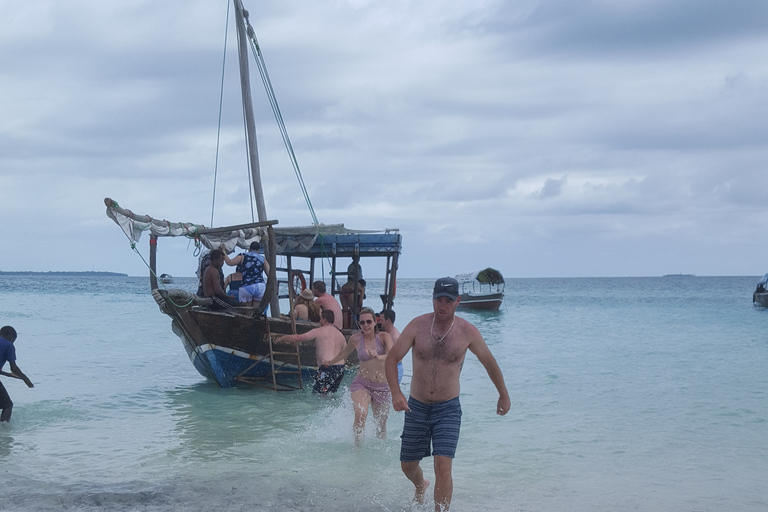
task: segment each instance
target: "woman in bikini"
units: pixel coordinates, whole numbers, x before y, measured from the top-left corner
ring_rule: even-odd
[[[356,446],[361,444],[368,412],[369,404],[372,410],[376,424],[377,436],[382,439],[386,438],[386,424],[391,402],[391,396],[384,370],[384,363],[387,354],[393,345],[391,337],[385,332],[376,332],[375,313],[369,308],[362,308],[359,317],[360,332],[351,336],[345,348],[332,360],[324,363],[330,366],[338,361],[343,361],[356,349],[359,361],[359,369],[350,386],[351,396],[354,405],[355,415],[353,428],[355,436]]]

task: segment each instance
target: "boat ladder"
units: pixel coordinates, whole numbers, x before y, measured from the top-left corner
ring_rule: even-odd
[[[291,351],[275,351],[274,342],[282,334],[270,332],[269,323],[265,318],[265,327],[264,342],[269,344],[269,353],[261,357],[255,362],[235,378],[236,381],[273,389],[275,391],[288,391],[292,390],[303,389],[302,369],[300,357],[299,343],[292,343],[295,349]],[[270,372],[262,377],[255,377],[245,376],[245,374],[265,360],[269,362]],[[278,375],[296,375],[298,378],[298,386],[284,382],[278,381]],[[296,369],[285,368],[295,358]]]

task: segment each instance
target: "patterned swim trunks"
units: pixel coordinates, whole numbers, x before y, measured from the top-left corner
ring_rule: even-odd
[[[437,455],[454,458],[459,437],[462,412],[458,397],[439,403],[423,403],[409,396],[408,403],[411,412],[406,412],[402,438],[400,460],[406,462],[420,460],[431,455]]]
[[[322,365],[318,369],[313,388],[313,392],[325,395],[336,392],[342,381],[345,372],[344,365],[331,365],[333,366]]]

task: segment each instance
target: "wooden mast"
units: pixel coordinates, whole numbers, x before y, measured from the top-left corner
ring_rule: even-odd
[[[234,0],[236,24],[238,37],[238,51],[241,91],[246,127],[246,134],[250,165],[250,171],[259,222],[267,222],[267,216],[261,181],[255,123],[250,83],[250,76],[248,58],[248,43],[249,35],[246,30],[244,21],[248,16],[248,12],[244,9],[241,0]],[[267,291],[274,290],[270,302],[271,317],[279,317],[279,300],[276,286],[272,287],[269,280],[274,278],[274,274],[276,262],[276,254],[270,253],[275,246],[273,239],[264,248],[267,261],[271,262],[270,275],[268,276]],[[274,231],[270,229],[269,233],[273,235]]]
[[[243,107],[245,118],[247,143],[250,162],[250,170],[259,222],[267,221],[267,217],[261,181],[256,134],[249,75],[248,50],[247,37],[244,20],[247,14],[243,7],[241,0],[233,0],[236,11],[236,23],[238,38],[238,50],[241,88]]]

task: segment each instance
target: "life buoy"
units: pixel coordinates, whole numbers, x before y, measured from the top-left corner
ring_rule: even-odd
[[[292,284],[294,292],[294,295],[299,295],[303,290],[307,289],[306,282],[302,271],[294,270],[291,273],[290,281]]]

